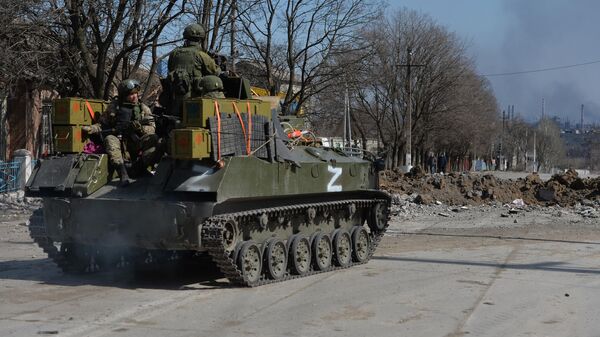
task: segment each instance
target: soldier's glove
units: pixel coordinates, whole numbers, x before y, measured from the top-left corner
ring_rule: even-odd
[[[93,130],[91,126],[82,126],[82,131],[88,134],[91,134]]]

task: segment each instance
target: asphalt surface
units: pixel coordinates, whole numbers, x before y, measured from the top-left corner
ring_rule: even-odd
[[[509,217],[500,217],[507,209],[490,207],[462,210],[456,213],[441,207],[414,208],[393,218],[388,234],[372,260],[367,264],[344,270],[251,289],[232,287],[211,267],[182,268],[138,275],[129,272],[78,276],[64,275],[31,241],[21,220],[0,222],[0,336],[190,336],[600,336],[600,231],[596,219],[584,219],[568,210],[547,209],[517,212]]]

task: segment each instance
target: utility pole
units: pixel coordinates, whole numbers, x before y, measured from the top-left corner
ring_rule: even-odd
[[[499,154],[498,156],[499,160],[499,164],[500,170],[504,170],[504,150],[503,148],[505,135],[506,121],[506,116],[507,114],[505,110],[503,110],[502,115],[502,130],[500,143]],[[509,108],[510,110],[510,105]]]
[[[542,109],[541,111],[542,117],[543,120],[545,116],[545,98],[542,98]]]
[[[407,63],[398,65],[401,67],[407,67],[407,103],[406,101],[407,109],[407,123],[406,121],[407,128],[406,132],[407,142],[405,162],[407,173],[412,167],[412,86],[411,67],[423,67],[426,65],[420,64],[412,64],[412,50],[409,46],[407,49]]]
[[[407,123],[408,127],[407,132],[407,139],[408,137],[407,146],[406,160],[407,172],[412,168],[412,86],[411,65],[412,51],[410,47],[407,50],[407,92],[408,96],[407,113]]]
[[[231,22],[230,47],[231,55],[230,53],[231,65],[231,72],[235,74],[236,72],[236,60],[237,52],[235,40],[236,30],[237,0],[232,0],[231,9],[231,14],[230,18]]]
[[[349,149],[352,145],[351,123],[350,108],[350,104],[349,91],[346,83],[346,87],[344,101],[344,124],[343,141],[344,147]]]
[[[513,170],[516,165],[517,159],[515,155],[515,146],[511,147],[511,153],[509,153],[510,158],[511,168]],[[514,105],[510,105],[510,123],[508,124],[509,132],[510,133],[512,133],[512,131],[514,124]]]
[[[0,89],[0,161],[6,160],[6,152],[8,137],[7,131],[5,128],[5,119],[7,108],[7,100],[8,96],[5,90]]]
[[[537,161],[536,144],[536,131],[534,131],[534,136],[533,143],[534,147],[533,150],[533,171],[534,173],[537,172]]]
[[[527,171],[528,167],[528,129],[525,129],[525,150],[524,167],[525,171]]]
[[[584,111],[584,104],[581,104],[581,111],[580,126],[581,132],[583,135],[584,131],[583,121]]]

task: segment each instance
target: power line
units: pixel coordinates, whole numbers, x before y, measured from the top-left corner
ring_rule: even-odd
[[[487,77],[502,76],[506,76],[524,74],[542,72],[557,70],[578,67],[583,66],[600,63],[600,60],[595,60],[597,61],[593,61],[582,63],[567,65],[553,67],[540,69],[512,72],[501,73],[489,74],[481,75]]]

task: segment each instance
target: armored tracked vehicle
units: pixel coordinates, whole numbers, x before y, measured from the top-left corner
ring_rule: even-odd
[[[150,175],[139,177],[127,187],[120,187],[113,176],[105,154],[68,153],[39,161],[27,185],[26,195],[43,198],[43,208],[35,212],[30,221],[31,238],[66,272],[90,272],[129,266],[146,266],[156,262],[196,255],[208,255],[231,282],[241,285],[254,286],[340,269],[368,262],[388,226],[390,196],[378,189],[378,167],[376,159],[365,156],[352,156],[339,149],[321,147],[315,139],[302,132],[291,132],[282,128],[278,114],[266,103],[253,99],[247,94],[240,99],[224,98],[199,98],[186,101],[181,125],[168,133],[169,150]]]

